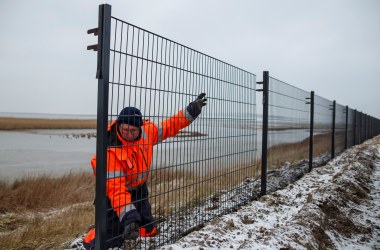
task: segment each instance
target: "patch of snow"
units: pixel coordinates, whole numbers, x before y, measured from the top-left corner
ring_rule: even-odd
[[[315,169],[294,183],[281,190],[276,191],[261,197],[258,201],[254,201],[237,211],[220,217],[206,224],[202,229],[191,233],[171,245],[162,247],[161,249],[207,249],[211,248],[256,249],[310,249],[324,249],[328,248],[339,249],[375,249],[380,248],[380,137],[376,137],[360,145],[350,148],[324,166]]]

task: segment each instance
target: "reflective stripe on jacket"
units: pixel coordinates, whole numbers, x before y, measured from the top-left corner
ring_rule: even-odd
[[[119,217],[120,221],[123,219],[123,215],[129,211],[135,209],[131,199],[130,191],[146,182],[149,175],[153,151],[153,146],[169,137],[175,136],[180,130],[188,126],[194,120],[185,109],[185,113],[181,109],[178,113],[163,121],[158,126],[149,120],[145,120],[141,128],[139,139],[133,142],[127,142],[123,140],[118,132],[116,120],[111,123],[108,127],[108,134],[107,165],[107,170],[106,193],[110,200],[113,208]],[[91,164],[95,175],[96,173],[96,155],[91,159]]]

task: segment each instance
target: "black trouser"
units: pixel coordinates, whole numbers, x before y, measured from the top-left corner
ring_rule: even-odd
[[[131,194],[132,202],[136,208],[141,217],[141,221],[140,226],[146,228],[146,231],[149,232],[153,229],[155,225],[151,210],[151,206],[149,202],[148,195],[148,191],[147,184],[145,183],[139,187],[135,190],[130,191]],[[120,247],[124,241],[123,237],[124,227],[120,222],[119,218],[114,210],[111,205],[110,199],[107,196],[107,218],[106,222],[107,226],[107,238],[106,247]]]

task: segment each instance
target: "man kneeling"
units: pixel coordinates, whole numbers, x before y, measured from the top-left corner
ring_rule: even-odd
[[[190,125],[199,115],[207,100],[203,92],[197,99],[189,104],[185,110],[181,110],[176,114],[163,121],[158,125],[148,120],[143,121],[141,111],[134,107],[126,107],[120,113],[117,119],[112,122],[108,127],[107,170],[106,190],[107,198],[107,216],[106,220],[107,228],[107,237],[106,248],[120,247],[125,240],[135,240],[138,236],[143,237],[154,237],[158,232],[152,214],[148,196],[147,180],[152,162],[153,147],[167,138],[175,135],[182,129]],[[83,238],[83,244],[86,249],[93,249],[95,245],[95,229],[93,226]],[[96,173],[96,154],[91,161],[94,174]]]

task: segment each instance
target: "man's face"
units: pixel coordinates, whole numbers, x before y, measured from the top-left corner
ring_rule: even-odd
[[[137,127],[127,124],[120,124],[119,127],[119,131],[121,136],[124,140],[128,142],[132,142],[136,140],[139,135],[139,127]]]

